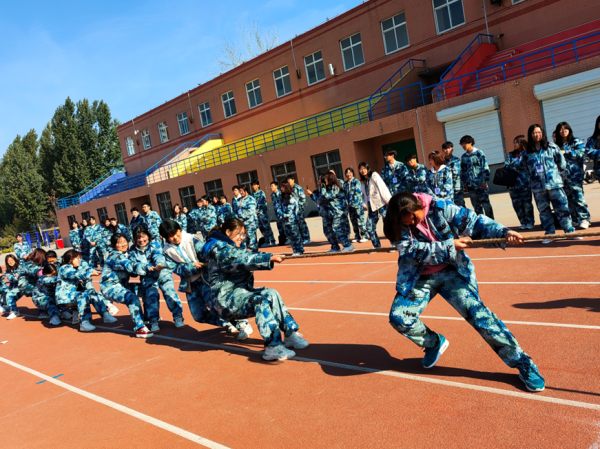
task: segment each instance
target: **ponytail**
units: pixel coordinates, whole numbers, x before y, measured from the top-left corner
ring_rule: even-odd
[[[230,218],[220,225],[216,226],[209,231],[207,238],[210,238],[215,231],[225,236],[227,235],[226,232],[227,231],[233,232],[237,230],[246,227],[243,221],[237,218]]]
[[[385,217],[383,221],[384,227],[384,234],[392,243],[400,240],[402,235],[403,229],[402,218],[407,215],[411,215],[424,208],[417,197],[411,193],[403,192],[396,194],[390,199]]]

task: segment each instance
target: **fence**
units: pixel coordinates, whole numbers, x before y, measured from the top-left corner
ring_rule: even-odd
[[[27,242],[30,246],[32,248],[50,247],[52,243],[61,238],[60,232],[60,228],[53,228],[49,229],[43,230],[42,229],[41,234],[37,232],[32,231],[22,234]]]

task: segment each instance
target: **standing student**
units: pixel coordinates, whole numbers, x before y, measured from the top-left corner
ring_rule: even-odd
[[[50,318],[49,323],[54,326],[60,325],[61,323],[59,310],[56,301],[56,288],[58,281],[58,274],[57,267],[51,263],[44,265],[41,271],[42,276],[39,276],[32,296],[32,300],[34,304],[41,312],[45,312],[44,317],[49,316]]]
[[[309,344],[298,331],[299,327],[285,306],[281,297],[276,290],[254,286],[254,270],[271,270],[275,263],[281,263],[284,257],[261,252],[253,253],[242,250],[240,247],[245,238],[245,225],[240,219],[230,219],[218,228],[212,231],[207,242],[202,249],[203,258],[208,263],[207,274],[215,309],[225,321],[230,321],[255,317],[259,332],[264,340],[265,349],[263,360],[282,360],[294,358],[295,352],[291,348],[299,349],[306,348]],[[283,331],[285,340],[280,336]],[[286,190],[283,195],[291,193]]]
[[[566,171],[566,162],[559,148],[553,143],[549,143],[542,127],[537,124],[529,126],[528,133],[527,151],[523,155],[521,162],[528,171],[531,188],[539,213],[542,225],[547,236],[555,234],[555,225],[550,206],[551,202],[555,213],[565,234],[574,232],[568,207],[568,200],[564,192],[561,172]],[[552,239],[546,239],[541,242],[545,244],[551,243]]]
[[[228,219],[233,217],[233,210],[231,205],[228,201],[226,195],[220,195],[220,205],[216,208],[217,218],[217,225],[221,224]]]
[[[294,175],[287,175],[287,181],[293,190],[293,192],[297,199],[298,203],[298,222],[299,228],[302,234],[303,242],[304,245],[311,242],[309,230],[305,218],[305,212],[306,196],[302,187],[295,183]]]
[[[215,207],[210,203],[210,199],[208,195],[205,195],[200,198],[200,202],[201,208],[199,218],[200,216],[199,227],[205,241],[206,241],[207,236],[211,229],[217,225],[217,217]]]
[[[251,186],[253,191],[252,195],[256,203],[257,216],[258,226],[266,242],[261,247],[269,247],[276,246],[276,244],[269,220],[266,195],[260,188],[259,180],[252,180]]]
[[[73,248],[79,251],[80,250],[81,242],[81,235],[78,223],[75,221],[71,223],[71,229],[69,233],[69,237],[71,244]]]
[[[282,220],[281,207],[281,192],[279,191],[277,182],[273,181],[270,184],[271,194],[270,194],[272,201],[273,206],[276,217],[277,226],[279,234],[279,245],[286,244],[287,237],[286,237]]]
[[[595,173],[596,179],[600,181],[600,120],[600,116],[598,116],[595,123],[595,127],[592,136],[589,137],[586,143],[586,154],[595,165]]]
[[[429,160],[431,167],[427,172],[427,179],[428,193],[434,195],[438,198],[453,201],[454,188],[452,171],[445,164],[445,157],[438,151],[434,151],[429,154]]]
[[[5,277],[3,273],[2,267],[0,265],[0,314],[9,313],[9,308],[7,302],[7,295],[9,291],[9,286]]]
[[[362,191],[360,181],[355,176],[354,168],[348,167],[345,172],[346,180],[343,185],[343,187],[347,202],[350,220],[354,231],[354,238],[352,242],[358,242],[362,243],[367,241],[367,234],[364,210],[362,203]]]
[[[287,181],[281,184],[281,206],[280,204],[282,221],[286,235],[290,241],[294,256],[304,254],[303,237],[300,230],[298,214],[300,213],[299,202],[290,183]]]
[[[487,217],[457,206],[450,201],[437,199],[429,195],[403,193],[394,196],[390,201],[384,224],[385,235],[396,247],[399,253],[396,292],[390,313],[390,324],[400,333],[426,351],[422,362],[423,368],[431,368],[436,365],[449,343],[445,337],[429,329],[419,318],[428,304],[438,293],[459,312],[508,366],[519,370],[519,376],[529,391],[538,392],[544,390],[545,382],[531,358],[522,350],[517,341],[502,321],[484,305],[479,295],[474,266],[464,250],[472,243],[471,239],[506,238],[509,245],[523,244],[522,236]]]
[[[448,141],[442,144],[442,150],[446,158],[445,165],[451,169],[454,189],[454,193],[453,196],[455,204],[461,207],[466,207],[465,204],[464,195],[461,177],[461,159],[453,155],[454,147],[452,142]]]
[[[196,202],[197,207],[191,211],[188,215],[188,228],[190,233],[195,233],[199,232],[204,236],[202,225],[202,216],[204,212],[202,198],[198,198]]]
[[[573,134],[572,127],[566,122],[560,122],[557,126],[555,131],[557,136],[557,145],[561,150],[565,159],[567,168],[563,175],[565,195],[567,196],[570,214],[573,225],[582,229],[587,229],[590,225],[590,213],[584,197],[583,182],[585,173],[584,170],[584,163],[586,156],[586,147],[583,140],[576,138]]]
[[[27,242],[23,242],[23,237],[21,234],[17,234],[16,238],[17,242],[13,246],[15,253],[19,259],[20,260],[22,261],[25,257],[31,253],[32,249],[28,243]]]
[[[387,150],[384,156],[385,162],[384,166],[381,171],[381,177],[387,186],[392,195],[396,193],[405,191],[407,187],[407,183],[409,174],[406,166],[400,162],[396,160],[397,154],[396,150]]]
[[[97,268],[98,259],[95,253],[96,253],[97,248],[101,243],[101,239],[103,238],[103,234],[100,226],[96,224],[95,217],[91,216],[89,219],[89,226],[86,227],[84,232],[83,239],[89,243],[85,245],[88,249],[88,253],[83,255],[83,259],[87,262],[92,264],[94,268]],[[83,249],[83,243],[82,246]]]
[[[146,226],[155,240],[160,240],[159,227],[162,222],[162,220],[158,213],[152,210],[151,205],[148,201],[142,204],[142,209],[145,215],[144,220]]]
[[[137,207],[132,207],[131,210],[132,217],[130,221],[130,225],[129,227],[132,232],[136,227],[140,225],[145,223],[144,218],[140,213]]]
[[[508,154],[505,163],[505,168],[509,171],[513,171],[517,173],[516,186],[508,188],[514,210],[521,224],[520,229],[532,229],[535,223],[531,189],[529,179],[529,175],[525,166],[521,162],[527,147],[527,141],[523,135],[519,135],[513,140],[514,151]]]
[[[245,224],[246,233],[247,239],[243,246],[255,251],[258,251],[258,242],[256,232],[258,227],[256,202],[252,196],[249,193],[246,186],[240,186],[239,189],[242,197],[238,202],[239,211],[237,218],[241,219]]]
[[[423,193],[427,192],[427,169],[423,164],[419,164],[417,158],[417,154],[411,154],[406,157],[406,164],[408,167],[408,176],[407,180],[406,191],[413,193]]]
[[[327,240],[330,244],[331,248],[328,252],[339,252],[340,250],[339,244],[332,226],[333,222],[329,217],[333,214],[330,210],[329,205],[330,201],[325,198],[321,193],[321,189],[319,187],[317,190],[310,192],[310,197],[316,204],[319,216],[322,218],[322,224],[323,232]],[[318,187],[325,185],[324,175],[320,175],[318,183]],[[362,202],[361,204],[361,209],[364,215],[364,210],[362,210]]]
[[[377,235],[377,224],[380,216],[385,219],[386,211],[386,207],[391,197],[390,191],[378,173],[371,171],[370,166],[365,162],[359,163],[359,173],[361,177],[361,185],[363,200],[363,209],[368,212],[367,229],[370,238],[375,248],[381,247],[380,241]]]
[[[475,147],[475,140],[470,135],[465,135],[460,139],[460,144],[465,151],[461,158],[461,180],[465,193],[468,193],[475,211],[479,215],[484,214],[493,219],[494,217],[492,208],[489,197],[488,183],[490,175],[489,167],[484,153]]]
[[[129,242],[133,241],[131,233],[133,230],[128,229],[126,226],[118,222],[116,218],[110,218],[111,232],[107,242],[107,249],[110,244],[110,237],[115,233],[120,233],[124,235]]]
[[[174,217],[173,220],[177,222],[183,230],[187,232],[187,216],[186,214],[182,212],[181,207],[179,204],[175,204],[173,208]]]
[[[13,254],[8,254],[5,259],[6,271],[4,277],[8,284],[5,298],[6,308],[5,312],[9,313],[7,320],[11,320],[20,316],[17,306],[17,302],[23,295],[20,291],[18,285],[19,273],[19,268],[20,262],[18,257]]]
[[[239,218],[239,212],[240,214],[239,207],[239,202],[241,201],[242,197],[240,191],[240,187],[236,185],[235,184],[232,188],[232,193],[233,195],[232,200],[232,204],[233,216],[237,218]]]

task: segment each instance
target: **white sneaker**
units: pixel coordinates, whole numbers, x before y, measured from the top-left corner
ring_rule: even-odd
[[[154,334],[150,332],[146,326],[144,326],[136,330],[136,338],[144,338],[142,339],[150,338],[154,336]]]
[[[581,222],[578,227],[581,229],[585,229],[589,228],[590,224],[590,222],[586,220],[585,220]]]
[[[292,350],[288,349],[283,345],[279,345],[275,346],[267,346],[263,355],[263,359],[269,361],[293,359],[297,354]]]
[[[107,304],[108,312],[109,312],[111,316],[113,316],[119,313],[119,309],[111,303]]]
[[[580,236],[576,236],[578,237],[568,237],[568,239],[573,240],[581,240],[584,238]]]
[[[7,320],[11,320],[15,318],[20,316],[20,312],[16,311],[18,312],[12,312],[8,315]]]
[[[60,325],[61,324],[61,320],[59,316],[57,315],[55,315],[50,319],[49,324],[56,326]]]
[[[359,243],[364,243],[369,241],[368,239],[364,238],[363,238],[359,240]]]
[[[232,324],[228,322],[224,325],[224,329],[226,329],[226,332],[230,334],[232,334],[238,332],[237,328]]]
[[[152,333],[156,333],[160,332],[160,328],[157,321],[150,326],[150,332]]]
[[[357,241],[356,237],[355,239],[352,239],[351,241],[352,243],[356,243]]]
[[[88,332],[92,331],[96,329],[96,327],[92,325],[89,321],[85,320],[87,321],[82,321],[80,325],[80,331],[83,332]]]
[[[62,311],[60,315],[60,318],[66,320],[72,319],[72,313],[65,309],[65,310]]]
[[[74,311],[74,313],[72,315],[72,324],[74,325],[79,324],[80,320],[80,319],[78,311]]]
[[[182,317],[179,317],[174,319],[174,324],[176,328],[181,328],[185,326],[184,321]]]
[[[5,312],[5,310],[3,306],[0,306],[0,314],[6,313]]]
[[[542,244],[548,244],[552,242],[554,240],[552,239],[544,239],[543,241],[542,239]]]
[[[286,348],[303,349],[309,346],[309,344],[303,337],[303,335],[297,332],[293,332],[289,337],[285,337],[284,344]]]
[[[248,338],[253,332],[253,330],[252,326],[248,323],[247,324],[241,325],[239,331],[239,333],[237,337],[237,340],[244,340]]]
[[[107,311],[108,312],[104,312],[103,317],[103,322],[106,323],[111,324],[117,322],[117,319],[115,318]]]

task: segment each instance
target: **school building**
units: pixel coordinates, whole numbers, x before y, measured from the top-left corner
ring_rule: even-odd
[[[420,162],[427,164],[427,154],[447,140],[455,142],[455,155],[463,154],[458,142],[465,133],[473,136],[493,170],[503,165],[506,153],[512,150],[512,140],[534,123],[540,123],[551,133],[558,121],[569,121],[577,137],[589,138],[600,110],[600,9],[596,0],[370,0],[275,48],[121,125],[118,130],[126,170],[109,172],[80,193],[57,201],[57,214],[62,235],[68,237],[69,222],[92,215],[101,218],[116,216],[121,223],[129,224],[130,208],[149,201],[164,219],[172,216],[172,206],[177,203],[192,209],[199,196],[225,193],[230,198],[232,186],[258,179],[269,200],[269,183],[292,174],[300,186],[314,188],[317,176],[333,168],[341,179],[344,169],[366,161],[376,171],[382,170],[384,151],[396,148],[400,162],[410,153],[416,153]],[[311,201],[307,201],[307,212],[315,209]]]

